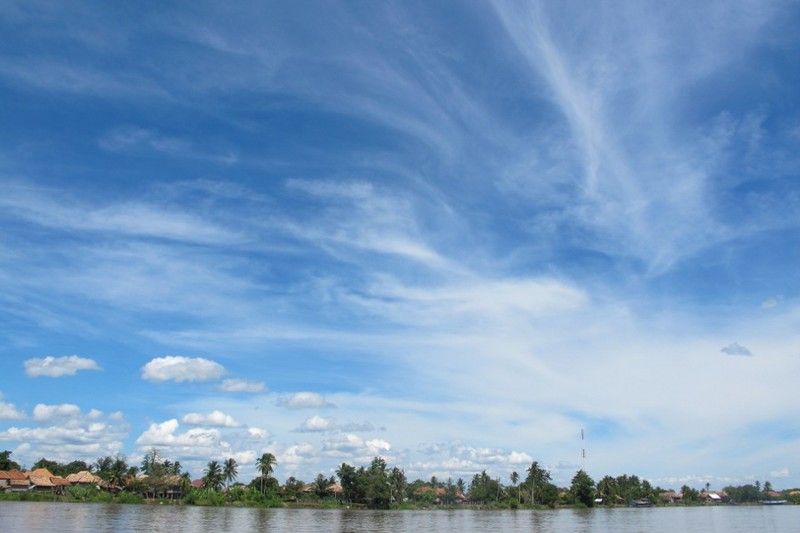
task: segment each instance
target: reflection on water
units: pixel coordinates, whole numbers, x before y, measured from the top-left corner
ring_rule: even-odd
[[[148,505],[78,504],[31,502],[0,502],[0,531],[63,532],[113,532],[136,531],[160,532],[289,531],[375,532],[406,531],[416,533],[425,531],[533,531],[546,533],[567,531],[596,532],[614,531],[619,533],[698,531],[723,532],[778,531],[800,531],[800,506],[770,507],[720,507],[535,511],[481,511],[459,510],[404,511],[222,508]]]

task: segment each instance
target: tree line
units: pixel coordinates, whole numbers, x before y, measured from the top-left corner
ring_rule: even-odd
[[[483,471],[476,473],[467,481],[461,478],[441,480],[434,476],[427,480],[408,480],[403,469],[397,466],[389,468],[384,458],[376,457],[367,465],[357,467],[343,462],[330,477],[320,473],[309,484],[291,475],[282,485],[273,475],[278,462],[272,453],[263,453],[255,463],[257,475],[246,484],[238,481],[240,466],[234,458],[208,461],[198,487],[180,462],[162,458],[157,448],[147,452],[139,465],[130,465],[124,456],[104,456],[90,464],[80,460],[64,463],[41,458],[31,468],[46,468],[55,475],[64,476],[86,470],[91,471],[104,481],[106,489],[134,494],[146,498],[172,498],[191,504],[220,505],[235,503],[257,505],[282,505],[287,502],[340,504],[379,508],[414,506],[467,504],[483,506],[515,508],[519,507],[573,505],[591,507],[595,505],[629,505],[635,502],[660,504],[660,495],[669,492],[635,475],[605,476],[596,483],[584,470],[577,470],[568,487],[559,487],[553,483],[551,473],[536,460],[521,474],[512,471],[507,484]],[[768,480],[762,487],[760,483],[725,487],[724,491],[731,502],[744,503],[761,501],[775,495]],[[684,485],[680,492],[684,504],[699,502],[702,492]],[[0,452],[0,470],[19,469],[20,465],[11,459],[11,451]]]

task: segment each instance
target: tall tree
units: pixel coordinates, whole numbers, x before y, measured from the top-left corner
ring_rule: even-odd
[[[407,479],[403,470],[397,467],[394,467],[389,474],[389,479],[392,490],[392,497],[395,502],[402,502],[404,498],[403,497],[407,483]]]
[[[271,453],[264,453],[257,461],[256,466],[260,474],[261,492],[264,493],[264,481],[271,476],[277,463],[275,456]]]
[[[342,487],[343,499],[349,502],[354,502],[359,495],[358,484],[358,472],[354,467],[346,463],[342,463],[336,472]]]
[[[315,479],[314,484],[314,491],[317,497],[322,498],[326,496],[328,492],[328,488],[331,484],[327,478],[320,472]]]
[[[517,484],[519,480],[519,475],[516,471],[512,471],[510,478],[512,485],[516,491],[518,496],[518,504],[521,500],[521,497],[519,489],[517,488]]]
[[[203,479],[203,484],[206,489],[218,490],[222,486],[223,476],[222,469],[218,461],[212,460],[207,465]]]
[[[238,476],[238,464],[234,458],[228,458],[223,465],[222,473],[225,484],[227,489],[231,482],[235,481]]]
[[[594,503],[595,493],[595,484],[591,477],[583,470],[579,470],[573,478],[571,484],[570,491],[573,501],[581,503],[588,507],[592,507]]]
[[[538,461],[534,461],[527,470],[528,474],[525,481],[525,484],[530,494],[531,501],[532,505],[536,503],[536,491],[542,488],[551,481],[551,476],[550,472],[539,465]]]
[[[0,453],[0,470],[20,470],[20,464],[10,459],[13,451],[5,450]]]

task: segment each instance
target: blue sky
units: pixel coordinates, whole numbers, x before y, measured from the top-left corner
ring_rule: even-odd
[[[256,455],[268,450],[278,455],[278,475],[306,477],[380,454],[412,476],[468,477],[484,468],[504,478],[537,458],[564,483],[580,461],[580,427],[586,430],[590,474],[634,472],[665,486],[770,479],[776,487],[800,485],[800,415],[795,390],[800,371],[800,106],[800,13],[795,2],[589,3],[579,2],[407,3],[197,4],[142,3],[133,8],[102,3],[4,2],[0,8],[4,45],[0,55],[0,386],[0,445],[28,464],[43,456],[63,459],[123,453],[135,462],[152,445],[198,474],[207,459],[236,456],[249,476]]]

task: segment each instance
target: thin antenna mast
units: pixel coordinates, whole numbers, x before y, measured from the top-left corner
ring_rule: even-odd
[[[582,449],[581,450],[581,468],[584,472],[585,470],[586,453],[585,444],[585,437],[584,430],[582,427],[580,431]]]

